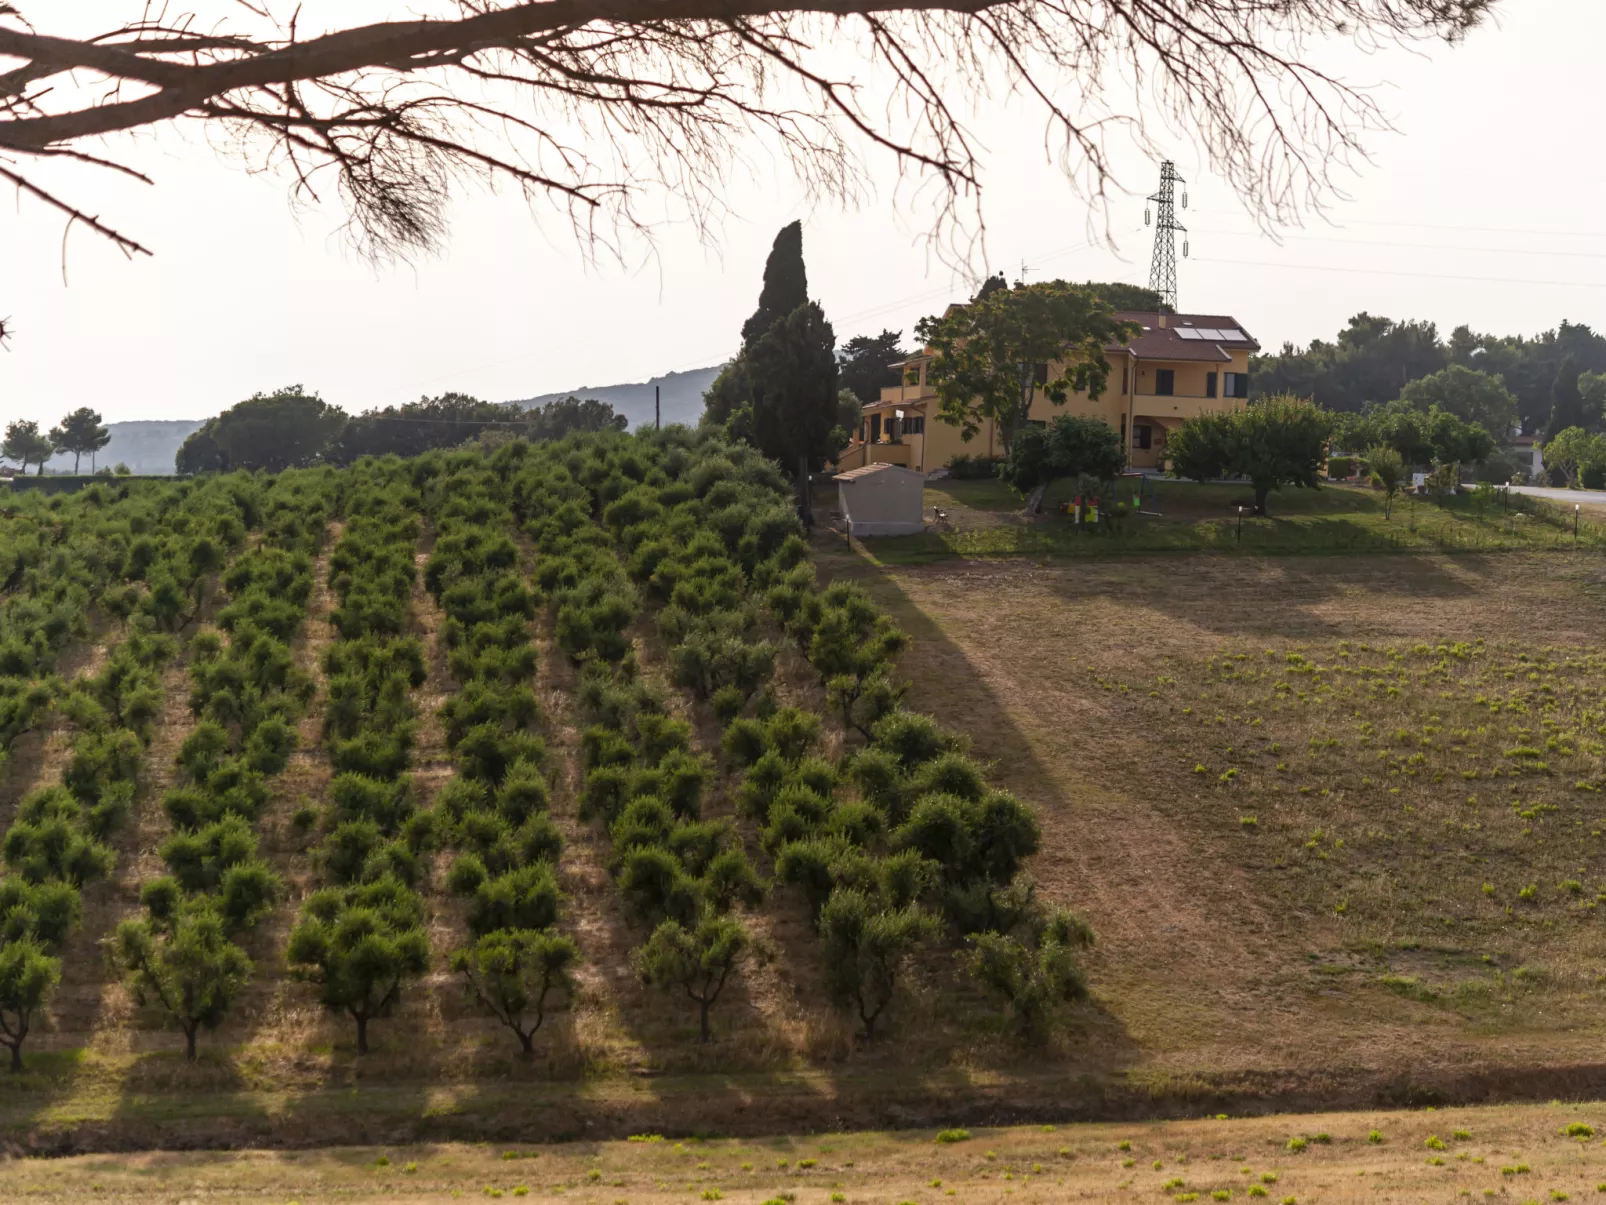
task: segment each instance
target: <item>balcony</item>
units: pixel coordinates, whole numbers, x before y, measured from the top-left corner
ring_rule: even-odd
[[[1227,397],[1211,397],[1200,394],[1159,394],[1138,392],[1133,395],[1133,413],[1161,417],[1171,416],[1190,417],[1204,413],[1237,410],[1246,406],[1246,399]]]

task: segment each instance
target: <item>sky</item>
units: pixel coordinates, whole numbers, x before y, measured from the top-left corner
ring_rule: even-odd
[[[372,265],[342,239],[338,206],[292,210],[283,178],[248,175],[197,137],[153,137],[136,144],[158,187],[110,184],[94,195],[102,210],[156,252],[132,261],[58,219],[26,199],[0,211],[0,310],[15,331],[0,359],[0,422],[22,417],[48,423],[84,404],[111,420],[204,418],[258,391],[298,382],[351,412],[455,389],[499,401],[717,364],[731,354],[755,299],[774,230],[801,218],[810,286],[841,339],[890,327],[910,335],[917,319],[968,293],[969,283],[923,244],[926,213],[888,185],[851,208],[807,202],[803,185],[759,156],[757,172],[731,184],[731,217],[707,240],[685,225],[666,228],[627,265],[587,262],[563,223],[537,217],[517,194],[471,192],[454,204],[447,246],[410,264]],[[1213,175],[1183,131],[1167,147],[1188,183],[1189,257],[1179,263],[1180,309],[1233,315],[1266,349],[1332,335],[1358,311],[1503,333],[1538,333],[1565,319],[1606,327],[1606,167],[1598,127],[1598,47],[1606,43],[1606,5],[1594,0],[1503,0],[1496,22],[1457,46],[1344,58],[1346,79],[1371,84],[1397,130],[1368,137],[1370,155],[1321,215],[1271,234],[1256,228],[1230,182]],[[1043,155],[1041,119],[1019,103],[978,108],[972,126],[983,145],[987,263],[1014,277],[1148,281],[1151,231],[1143,227],[1144,197],[1157,183],[1158,165],[1127,148],[1116,156],[1122,194],[1108,210],[1114,247],[1088,238],[1089,209]],[[115,0],[83,0],[78,12],[115,7]]]

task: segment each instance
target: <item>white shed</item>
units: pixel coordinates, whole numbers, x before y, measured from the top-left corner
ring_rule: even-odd
[[[902,535],[919,533],[924,530],[923,509],[924,474],[900,466],[884,463],[875,463],[836,475],[834,479],[839,485],[840,508],[850,536]]]

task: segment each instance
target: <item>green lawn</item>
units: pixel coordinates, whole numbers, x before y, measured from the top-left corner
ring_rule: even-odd
[[[1585,520],[1574,537],[1573,516],[1562,508],[1530,498],[1512,497],[1510,504],[1470,495],[1448,498],[1399,498],[1388,516],[1380,493],[1355,486],[1329,485],[1317,490],[1289,489],[1272,494],[1265,518],[1248,512],[1252,499],[1248,486],[1152,480],[1144,484],[1140,513],[1126,520],[1122,530],[1081,531],[1061,508],[1076,491],[1073,481],[1057,482],[1045,498],[1043,516],[1028,522],[1021,514],[1022,499],[999,481],[942,481],[926,487],[927,520],[936,506],[949,513],[949,528],[932,527],[918,536],[872,539],[865,543],[875,559],[887,564],[916,563],[955,557],[1078,556],[1202,550],[1261,554],[1525,550],[1606,545],[1606,524]],[[1140,487],[1133,481],[1120,484],[1117,496],[1129,501]]]

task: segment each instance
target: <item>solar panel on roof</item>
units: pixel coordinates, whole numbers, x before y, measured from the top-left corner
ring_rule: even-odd
[[[1222,339],[1230,341],[1247,341],[1247,337],[1242,330],[1233,328],[1227,328],[1219,331],[1219,334]]]
[[[1222,339],[1226,337],[1218,330],[1214,328],[1198,328],[1200,333],[1200,337],[1209,340],[1215,340]]]
[[[1184,328],[1180,327],[1176,328],[1178,336],[1184,339],[1197,340],[1204,337],[1200,330],[1193,328]]]

